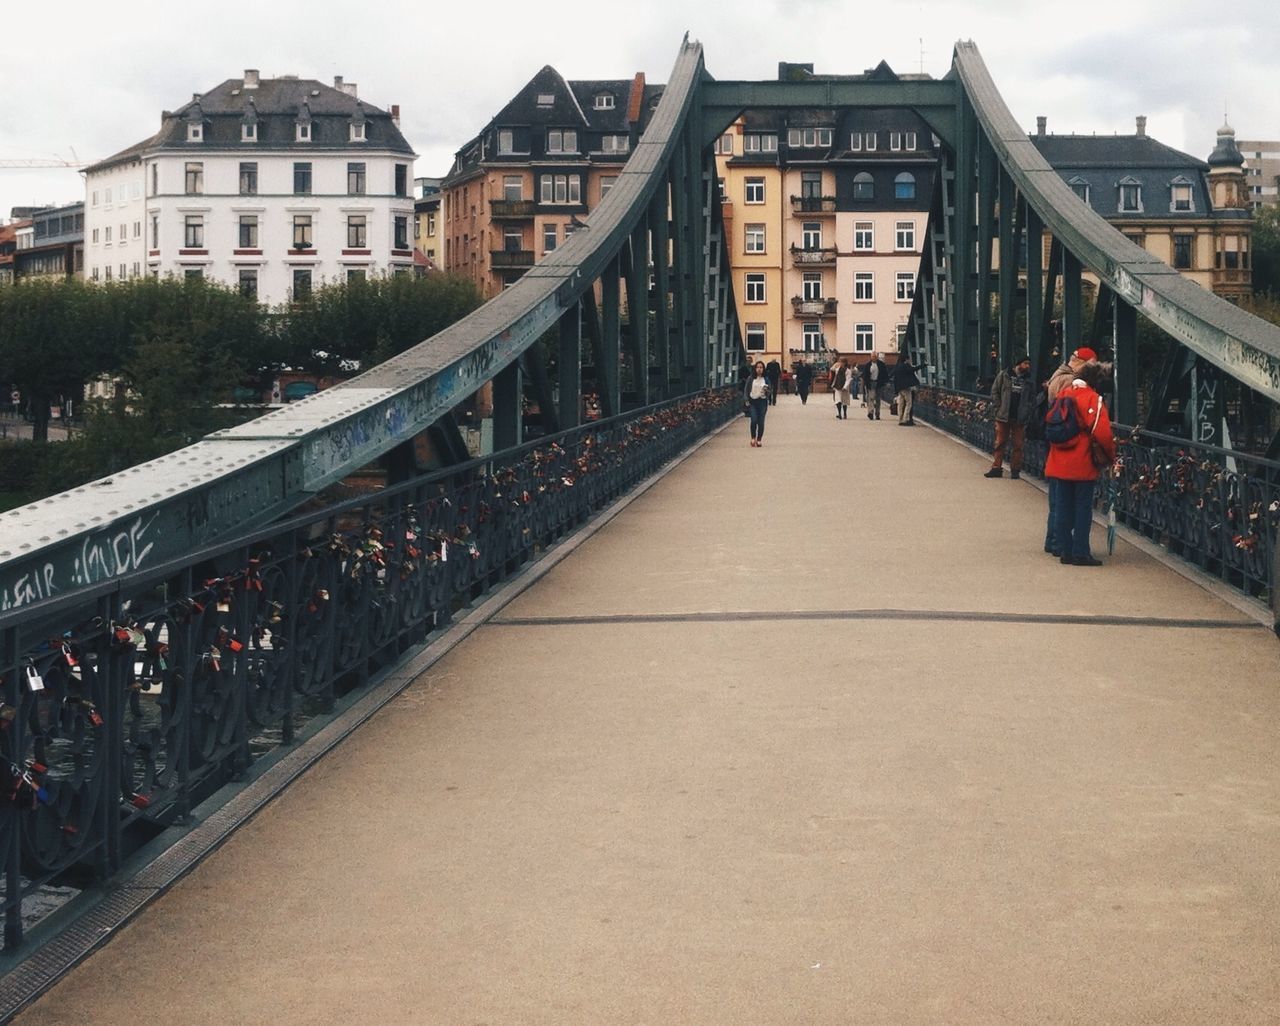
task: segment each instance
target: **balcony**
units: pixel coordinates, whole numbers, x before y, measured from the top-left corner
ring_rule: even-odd
[[[535,256],[532,251],[524,250],[503,250],[491,250],[491,265],[492,269],[511,268],[531,268],[535,262]]]
[[[527,219],[533,217],[538,206],[534,200],[495,200],[490,201],[490,215],[492,220],[515,219]]]
[[[837,247],[813,248],[800,248],[793,244],[790,249],[794,266],[815,267],[827,267],[835,265],[837,256]]]
[[[827,318],[836,317],[838,300],[834,299],[806,299],[800,296],[792,297],[793,316],[803,318]]]
[[[836,196],[790,196],[794,216],[834,215],[836,211]]]

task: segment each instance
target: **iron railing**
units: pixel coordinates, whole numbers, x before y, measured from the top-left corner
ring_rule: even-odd
[[[1247,595],[1275,605],[1275,559],[1280,508],[1280,462],[1119,424],[1112,426],[1117,440],[1117,460],[1111,472],[1100,477],[1095,502],[1105,511],[1115,511],[1116,520]],[[913,413],[988,454],[994,451],[994,424],[989,396],[929,387],[918,390]],[[1023,471],[1043,478],[1047,447],[1045,441],[1029,440],[1025,443]]]
[[[291,744],[298,726],[332,710],[337,699],[364,686],[448,624],[455,612],[738,411],[735,388],[684,397],[596,422],[291,519],[158,567],[0,615],[0,670],[3,674],[0,747],[8,774],[8,798],[0,812],[0,849],[4,854],[5,948],[17,947],[23,938],[23,901],[53,881],[81,887],[106,884],[127,856],[277,746]]]

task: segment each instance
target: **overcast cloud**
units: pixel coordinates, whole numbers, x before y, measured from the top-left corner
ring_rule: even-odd
[[[420,155],[417,175],[442,175],[455,152],[544,64],[552,64],[568,78],[626,78],[643,69],[651,82],[665,82],[685,31],[704,44],[708,70],[719,79],[771,79],[780,60],[814,63],[817,72],[858,73],[885,58],[895,70],[946,73],[955,40],[974,39],[1013,114],[1029,129],[1041,113],[1058,132],[1132,132],[1134,115],[1147,114],[1150,135],[1202,158],[1208,155],[1225,111],[1241,138],[1280,138],[1275,62],[1280,49],[1280,9],[1273,0],[1246,0],[1216,5],[1168,0],[1080,0],[1053,4],[1020,0],[724,0],[560,0],[546,5],[492,0],[484,4],[342,0],[266,0],[234,11],[180,0],[154,0],[143,8],[68,0],[28,3],[0,0],[0,39],[5,40],[6,96],[0,107],[0,159],[99,159],[155,133],[160,114],[252,66],[268,76],[290,73],[329,82],[336,73],[358,83],[361,97],[380,107],[401,104],[403,132]],[[0,169],[0,216],[12,206],[83,200],[82,179],[73,171]]]

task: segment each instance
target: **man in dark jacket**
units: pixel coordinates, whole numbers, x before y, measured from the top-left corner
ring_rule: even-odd
[[[864,393],[868,419],[880,420],[881,389],[888,384],[889,375],[887,366],[880,358],[878,352],[873,352],[870,361],[863,365],[860,372],[860,377]]]
[[[776,358],[770,360],[766,365],[765,372],[765,376],[769,383],[770,387],[770,405],[776,405],[782,371],[781,365]]]
[[[991,391],[992,408],[995,419],[995,450],[993,464],[984,476],[990,478],[1003,477],[1003,459],[1006,446],[1010,449],[1010,477],[1015,480],[1019,478],[1022,464],[1026,425],[1034,405],[1035,385],[1031,376],[1031,364],[1028,356],[1022,354],[1011,368],[1000,372],[993,383]]]
[[[797,390],[803,405],[807,404],[807,400],[812,384],[814,371],[812,365],[801,359],[795,366],[794,373]]]
[[[904,352],[900,355],[897,363],[890,374],[898,406],[899,426],[915,426],[912,415],[913,403],[913,391],[920,383],[916,370],[911,362],[909,354]]]

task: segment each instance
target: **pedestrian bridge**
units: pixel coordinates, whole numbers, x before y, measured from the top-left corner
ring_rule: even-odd
[[[986,461],[940,430],[833,417],[829,403],[786,396],[769,412],[763,449],[751,449],[740,417],[535,562],[440,638],[448,654],[383,682],[386,706],[18,1018],[17,1023],[254,1022],[554,1023],[577,1022],[1051,1022],[1272,1023],[1278,1017],[1280,786],[1272,729],[1280,713],[1274,636],[1245,598],[1224,598],[1124,531],[1103,569],[1064,567],[1041,551],[1046,500],[1033,481],[984,480]],[[170,854],[121,883],[125,895],[159,890]],[[252,779],[237,802],[265,787]]]

